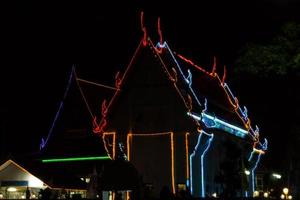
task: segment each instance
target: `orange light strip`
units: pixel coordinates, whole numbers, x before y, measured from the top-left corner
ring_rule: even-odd
[[[129,192],[127,190],[126,192],[126,200],[130,200],[129,196]]]
[[[77,86],[83,99],[90,114],[93,119],[94,117],[94,115],[91,109],[85,96],[79,83],[79,81],[83,81],[81,78],[80,80],[77,76],[77,74],[74,67],[73,69],[73,73],[74,73]]]
[[[175,190],[175,177],[174,162],[174,135],[172,131],[171,134],[171,154],[172,170],[172,190],[174,195],[176,191]]]
[[[164,133],[158,133],[140,134],[136,134],[128,133],[127,136],[127,157],[129,161],[130,159],[130,144],[132,140],[132,136],[157,136],[166,135],[170,134],[171,150],[171,173],[172,187],[172,191],[174,195],[175,193],[175,178],[174,161],[174,136],[173,132],[166,132]]]
[[[104,132],[102,136],[102,138],[104,145],[106,151],[108,156],[111,157],[109,158],[113,160],[115,159],[116,147],[116,133],[114,132]],[[106,142],[106,138],[105,137],[108,136],[112,136],[113,138],[113,142],[114,143],[110,144]],[[110,151],[108,147],[109,146],[111,147],[112,145],[112,157]]]
[[[121,90],[122,82],[123,84],[124,80],[127,76],[127,74],[132,65],[134,60],[135,60],[136,57],[138,52],[142,46],[143,42],[143,39],[142,39],[139,44],[136,50],[135,51],[133,56],[122,77],[123,78],[120,78],[119,84],[119,88],[118,88],[109,102],[107,108],[106,106],[107,112],[108,113],[111,106],[115,100],[117,96]],[[102,115],[102,118],[99,124],[100,127],[102,125],[100,124],[105,124],[107,123],[105,118]],[[104,130],[100,130],[99,133],[102,133],[100,132]]]
[[[189,145],[188,141],[189,133],[187,133],[189,132],[185,133],[185,142],[186,158],[186,178],[189,182],[190,177],[189,170],[190,169],[189,166]]]
[[[130,142],[132,137],[132,133],[128,133],[127,136],[127,158],[129,162],[130,160]]]

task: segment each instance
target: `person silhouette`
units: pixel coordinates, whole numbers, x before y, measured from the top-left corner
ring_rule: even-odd
[[[30,199],[31,194],[30,193],[29,187],[27,185],[26,192],[26,199]]]

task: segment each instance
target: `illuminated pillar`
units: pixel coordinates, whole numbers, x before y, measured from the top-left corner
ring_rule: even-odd
[[[193,152],[190,156],[190,189],[191,194],[195,197],[200,197],[204,198],[205,196],[205,169],[204,165],[205,161],[205,156],[211,145],[214,136],[213,134],[209,134],[205,132],[202,130],[198,137],[198,139],[197,143]]]
[[[253,198],[254,192],[256,189],[255,185],[256,181],[256,178],[255,173],[256,169],[261,157],[261,153],[259,153],[254,149],[251,153],[249,159],[247,160],[251,163],[254,163],[252,164],[253,166],[251,170],[250,169],[249,182],[249,196]]]

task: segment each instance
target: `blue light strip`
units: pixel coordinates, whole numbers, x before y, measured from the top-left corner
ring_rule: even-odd
[[[209,149],[214,136],[213,134],[209,135],[203,131],[201,132],[204,133],[208,135],[209,137],[210,135],[210,139],[208,140],[208,144],[206,148],[201,156],[201,184],[202,182],[201,187],[201,197],[204,198],[205,198],[205,189],[204,185],[205,187],[204,172],[204,157],[208,149]]]
[[[47,136],[46,140],[45,141],[43,137],[41,140],[40,147],[40,151],[41,150],[46,146],[49,139],[52,133],[54,127],[59,116],[64,104],[64,101],[66,97],[69,90],[69,88],[71,84],[73,76],[74,70],[74,65],[71,70],[71,71],[68,82],[63,98],[61,102],[60,101],[60,105],[59,108],[56,114],[53,122]]]
[[[188,112],[187,114],[193,118],[198,121],[202,121],[208,128],[216,128],[221,129],[236,136],[243,138],[245,138],[248,133],[247,131],[241,128],[228,123],[218,118],[202,112],[201,115],[201,117],[192,113]]]
[[[190,165],[190,192],[192,196],[193,194],[193,177],[192,179],[193,175],[192,164],[191,160],[192,162],[192,157],[196,156],[194,154],[193,152],[190,156],[189,163],[190,163],[189,167]],[[197,147],[197,146],[199,142],[199,137],[198,140],[196,147]]]
[[[210,147],[214,136],[213,134],[209,134],[202,130],[201,131],[201,132],[199,136],[198,135],[198,140],[194,150],[192,154],[190,156],[190,191],[192,195],[193,193],[193,168],[192,161],[194,156],[195,158],[196,151],[199,147],[201,140],[203,134],[204,134],[210,137],[207,142],[208,142],[208,144],[204,150],[201,156],[201,164],[200,162],[201,168],[201,197],[204,198],[205,196],[205,188],[204,169],[204,157],[206,153]]]
[[[261,157],[261,152],[260,154],[259,152],[258,157],[256,161],[254,166],[251,171],[251,180],[252,178],[251,183],[251,191],[252,197],[255,190],[255,171],[257,167]],[[248,160],[248,161],[252,160],[250,158],[254,157],[253,156],[254,151],[252,151],[249,159]]]
[[[195,158],[196,151],[198,148],[199,147],[202,135],[202,131],[198,137],[198,140],[193,152],[190,156],[190,191],[193,196],[193,169],[192,160],[194,156]]]
[[[245,197],[248,197],[248,191],[245,191]]]
[[[185,81],[188,85],[189,88],[192,93],[198,104],[199,105],[201,106],[201,104],[191,85],[191,77],[190,80],[185,76],[180,66],[173,53],[166,42],[164,42],[162,46],[159,42],[157,45],[158,47],[163,48],[167,48],[177,67],[180,72],[181,76],[183,77]]]
[[[255,171],[258,165],[258,164],[260,161],[262,153],[259,152],[254,148],[253,149],[248,159],[249,163],[253,158],[253,154],[258,152],[258,154],[257,161],[256,159],[254,167],[251,170],[251,189],[250,194],[251,192],[252,196],[255,190]],[[268,147],[268,143],[267,139],[264,139],[264,143],[262,145],[262,150],[266,150]]]

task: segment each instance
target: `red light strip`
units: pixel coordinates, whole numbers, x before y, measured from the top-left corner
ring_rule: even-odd
[[[147,33],[146,29],[144,25],[144,12],[141,12],[140,18],[141,24],[141,28],[143,32],[143,38],[142,42],[145,47],[147,44]]]
[[[207,75],[214,76],[211,74],[214,73],[214,69],[212,73],[211,73],[208,72],[201,67],[195,64],[190,60],[177,53],[174,52],[175,56],[176,55],[181,59],[193,66],[197,69],[207,74]]]

